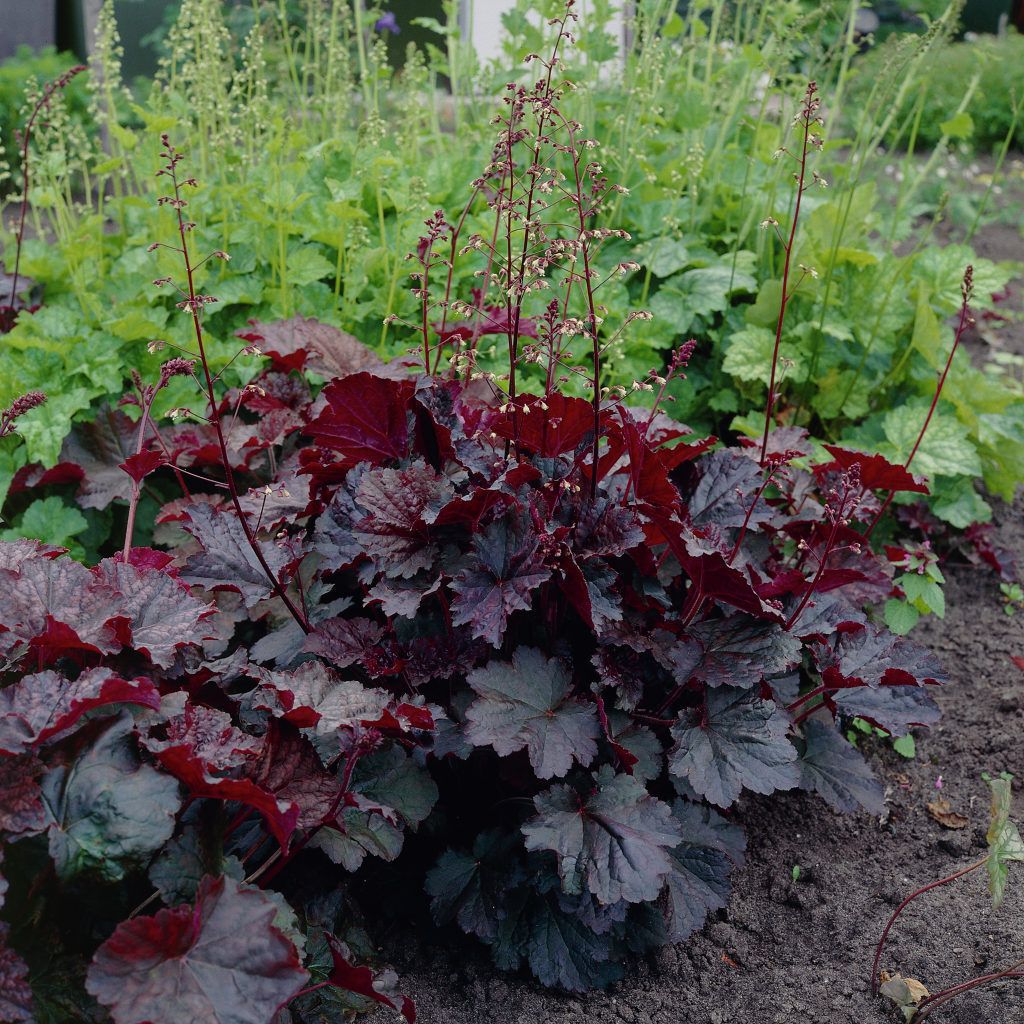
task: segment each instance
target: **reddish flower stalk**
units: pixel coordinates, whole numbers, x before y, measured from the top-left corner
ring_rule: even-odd
[[[796,622],[813,595],[826,569],[829,557],[836,548],[840,530],[849,525],[849,520],[862,492],[859,468],[854,466],[843,474],[842,493],[837,490],[833,492],[833,503],[826,503],[825,514],[831,523],[831,528],[814,576],[797,606],[785,624],[785,629],[789,631]]]
[[[806,183],[808,152],[810,146],[821,149],[822,139],[813,133],[813,127],[823,123],[816,113],[820,105],[815,81],[807,85],[802,108],[796,120],[803,126],[802,148],[798,163],[796,200],[788,240],[784,242],[785,257],[782,281],[780,308],[777,320],[768,393],[766,404],[764,429],[759,463],[764,466],[766,461],[768,440],[776,398],[775,394],[780,347],[787,305],[792,294],[789,289],[791,261],[804,191],[809,187]],[[770,217],[764,225],[771,224],[778,233],[778,224]],[[790,155],[784,148],[780,153]],[[815,181],[822,180],[815,174]]]
[[[0,318],[0,329],[9,330],[13,327],[17,287],[20,274],[20,264],[31,183],[30,172],[30,143],[32,134],[39,116],[49,105],[55,93],[59,90],[64,89],[73,78],[87,69],[85,65],[77,65],[47,84],[37,100],[21,133],[22,192],[18,228],[16,234],[15,262],[10,295],[5,315]]]
[[[0,411],[0,437],[4,437],[14,432],[16,420],[31,410],[45,403],[46,395],[39,391],[31,391],[17,398],[7,409]]]
[[[179,357],[175,357],[163,364],[158,384],[154,387],[143,385],[137,373],[133,370],[133,376],[138,392],[137,403],[141,411],[137,436],[135,455],[140,456],[143,451],[147,426],[151,426],[155,434],[160,435],[150,417],[153,403],[158,393],[176,376],[194,376],[194,360]],[[129,473],[132,483],[132,491],[129,501],[128,515],[122,552],[122,561],[129,563],[138,504],[141,496],[141,478]]]
[[[181,254],[186,274],[187,287],[184,291],[186,297],[178,306],[191,315],[200,360],[205,380],[204,384],[210,412],[210,421],[215,431],[230,497],[245,537],[274,591],[304,633],[310,633],[309,622],[289,596],[268,563],[242,508],[223,429],[218,413],[213,376],[206,351],[201,319],[201,311],[207,303],[216,300],[211,296],[201,295],[195,291],[194,274],[196,268],[192,263],[187,242],[187,233],[194,227],[193,223],[185,221],[183,210],[188,203],[180,197],[184,185],[196,186],[195,179],[178,180],[176,168],[182,157],[170,144],[168,134],[163,134],[161,139],[167,163],[157,175],[167,175],[172,181],[174,197],[162,197],[159,204],[172,206],[176,214],[181,246],[172,248]]]
[[[969,305],[973,290],[973,265],[967,265],[961,287],[962,300],[959,320],[952,347],[938,382],[927,414],[921,429],[912,449],[903,465],[904,469],[908,469],[917,453],[930,424],[954,358],[966,329],[974,323],[969,313]],[[873,531],[887,510],[893,499],[895,492],[891,490],[888,494],[865,533],[865,540],[869,539]]]
[[[987,856],[946,877],[928,884],[916,890],[907,897],[892,914],[883,931],[877,946],[872,966],[871,983],[872,994],[877,996],[879,984],[879,968],[884,945],[889,932],[900,915],[908,905],[926,892],[949,883],[984,866],[989,861]]]

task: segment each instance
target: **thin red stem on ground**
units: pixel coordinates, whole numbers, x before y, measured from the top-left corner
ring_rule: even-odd
[[[872,967],[871,982],[872,995],[878,995],[879,979],[879,969],[885,941],[892,927],[905,908],[912,902],[922,895],[934,889],[949,883],[984,866],[988,860],[987,856],[946,877],[928,884],[914,891],[895,910],[884,928],[876,949]]]

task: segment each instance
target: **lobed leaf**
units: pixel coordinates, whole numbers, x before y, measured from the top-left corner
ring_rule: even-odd
[[[748,690],[724,686],[706,691],[704,707],[695,712],[684,710],[671,730],[675,745],[669,753],[669,771],[689,782],[700,796],[721,807],[729,807],[744,789],[763,794],[796,787],[801,779],[796,750],[786,737],[789,726],[788,718],[773,702],[762,700]]]
[[[671,866],[667,851],[678,844],[683,832],[667,805],[650,796],[640,782],[629,775],[617,775],[606,766],[595,775],[593,792],[585,799],[568,785],[553,786],[533,799],[537,814],[523,825],[527,851],[550,850],[556,854],[563,891],[569,894],[591,893],[603,905],[622,901],[637,903],[655,899]]]
[[[262,892],[226,878],[206,877],[200,887],[194,907],[182,906],[122,922],[97,951],[87,974],[86,988],[99,1002],[108,1007],[115,1024],[179,1024],[183,1021],[202,1021],[209,1024],[268,1024],[279,1008],[296,994],[309,976],[302,967],[295,946],[273,923],[278,907]]]
[[[874,815],[882,814],[885,807],[883,787],[869,767],[862,754],[830,723],[809,719],[803,726],[805,748],[800,760],[803,788],[815,791],[837,810],[850,813],[860,807]]]
[[[560,659],[550,659],[534,648],[520,647],[514,651],[512,663],[493,661],[467,675],[467,683],[478,697],[466,711],[465,737],[475,746],[492,746],[501,757],[525,748],[538,779],[566,776],[574,761],[586,768],[597,754],[596,743],[600,730],[594,706],[572,698],[572,677]]]

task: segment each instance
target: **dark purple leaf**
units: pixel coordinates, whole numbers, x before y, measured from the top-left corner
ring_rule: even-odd
[[[831,723],[810,719],[804,725],[805,749],[800,761],[802,775],[801,786],[818,793],[832,806],[841,811],[850,812],[860,807],[875,815],[882,814],[885,806],[883,789],[860,752],[843,737]]]
[[[925,687],[902,685],[882,685],[875,688],[844,688],[830,696],[840,712],[851,717],[859,717],[897,737],[907,734],[911,726],[929,726],[935,724],[941,716],[940,710]]]
[[[801,779],[796,750],[786,736],[789,726],[788,718],[773,702],[761,700],[748,690],[724,686],[706,691],[704,709],[681,712],[671,731],[676,744],[669,754],[669,768],[672,773],[686,779],[700,796],[721,807],[729,807],[744,789],[763,794],[797,786]]]
[[[254,781],[263,789],[274,794],[279,801],[294,804],[298,809],[297,826],[303,828],[316,827],[325,821],[340,804],[341,786],[338,777],[326,769],[309,740],[293,728],[275,724],[268,733],[262,759],[254,774]]]
[[[179,648],[204,639],[201,622],[213,614],[215,608],[194,598],[186,585],[166,572],[136,566],[119,560],[105,559],[96,568],[97,577],[122,595],[131,629],[131,647],[147,655],[156,664],[164,668],[170,667]]]
[[[937,659],[925,649],[903,637],[895,636],[886,630],[871,626],[864,626],[849,632],[838,634],[829,645],[814,645],[813,654],[825,684],[833,688],[888,685],[920,685],[945,681],[944,673]]]
[[[688,503],[690,519],[695,528],[714,526],[720,529],[741,527],[753,504],[754,496],[763,482],[764,474],[759,465],[735,450],[723,449],[705,456],[700,462],[702,475]],[[762,500],[757,503],[750,517],[751,527],[766,521],[772,517],[772,509]]]
[[[590,893],[603,904],[625,901],[636,903],[655,899],[672,867],[667,850],[677,845],[683,834],[668,805],[650,796],[640,782],[627,775],[616,775],[606,766],[596,774],[594,792],[585,800],[568,785],[553,786],[533,799],[538,814],[523,825],[527,851],[548,850],[556,853],[563,891],[569,894]]]
[[[430,569],[418,573],[410,579],[389,579],[383,576],[367,591],[367,596],[371,602],[379,603],[381,611],[389,618],[401,617],[411,619],[416,616],[424,599],[439,590],[445,578],[438,569]]]
[[[451,583],[456,595],[451,604],[453,622],[457,625],[470,624],[474,636],[485,640],[495,647],[499,646],[511,613],[530,607],[530,593],[550,577],[550,571],[540,558],[538,539],[526,517],[509,513],[474,537],[472,555],[468,565]]]
[[[347,333],[313,318],[296,317],[268,323],[250,320],[247,329],[236,332],[243,340],[256,343],[264,355],[270,358],[277,369],[285,371],[309,369],[328,379],[340,377],[363,370],[374,370],[384,365],[372,350]]]
[[[675,800],[673,814],[680,824],[683,838],[669,853],[671,869],[666,882],[665,918],[669,942],[682,942],[701,927],[709,913],[727,906],[730,889],[729,877],[734,865],[741,862],[745,843],[742,830],[738,826],[730,824],[713,810],[682,800]]]
[[[514,651],[512,663],[492,661],[468,674],[467,683],[478,696],[466,712],[466,738],[475,746],[492,746],[501,757],[525,748],[538,779],[566,776],[574,761],[586,768],[596,755],[600,730],[594,706],[572,698],[572,676],[560,660],[547,658],[541,651],[520,646]]]
[[[187,746],[193,756],[208,771],[221,771],[242,766],[257,760],[265,743],[262,739],[248,734],[235,727],[227,713],[188,701],[182,713],[167,720],[160,728],[161,736],[142,737],[141,742],[154,756],[177,746]]]
[[[814,596],[806,604],[798,617],[789,628],[789,632],[803,640],[816,639],[823,641],[836,632],[839,627],[846,629],[858,625],[866,625],[866,619],[864,613],[835,594],[823,594],[816,590]]]
[[[353,774],[352,791],[354,805],[346,808],[340,822],[343,831],[328,826],[317,833],[311,844],[322,849],[335,862],[352,872],[358,868],[367,854],[391,861],[397,857],[403,845],[402,826],[415,827],[428,816],[438,798],[438,789],[430,775],[420,767],[395,743],[360,760]]]
[[[415,462],[409,467],[397,470],[389,468],[373,469],[363,475],[354,498],[366,515],[352,525],[352,537],[359,547],[388,578],[407,578],[433,565],[438,553],[437,548],[430,540],[427,528],[454,495],[453,487],[447,479],[439,476],[422,462]]]
[[[560,572],[562,590],[586,625],[598,635],[603,635],[609,626],[622,619],[621,603],[614,587],[618,579],[617,575],[610,567],[595,559],[581,564],[565,549],[558,564]]]
[[[233,509],[218,510],[206,504],[194,504],[188,508],[188,520],[183,524],[201,546],[203,550],[189,557],[182,574],[184,579],[209,589],[229,589],[239,591],[249,607],[273,593],[273,585],[258,560]],[[268,541],[259,540],[258,544],[272,572],[280,579],[281,570],[290,559],[289,553],[283,548]]]
[[[307,652],[317,654],[329,661],[338,668],[344,668],[361,661],[380,643],[385,633],[385,628],[366,618],[357,617],[348,619],[342,618],[332,618],[320,623],[307,637],[304,648]]]
[[[321,557],[325,571],[333,571],[346,567],[362,555],[363,551],[353,532],[355,524],[365,518],[365,512],[356,502],[355,495],[362,477],[368,470],[369,466],[361,465],[349,471],[342,486],[336,489],[326,509],[318,518],[314,534],[314,548]]]
[[[573,550],[577,557],[589,558],[597,556],[612,558],[620,556],[644,541],[644,534],[638,515],[634,509],[599,498],[594,503],[586,502],[579,511],[579,520],[573,539]]]
[[[0,754],[0,834],[11,839],[38,834],[46,828],[46,820],[39,781],[44,771],[44,766],[34,754],[11,756]]]
[[[767,461],[772,462],[772,455],[787,462],[798,457],[804,457],[812,453],[813,447],[806,429],[794,426],[774,428],[768,435],[766,451]],[[761,444],[760,439],[741,437],[737,439],[743,455],[760,463],[761,455]]]
[[[188,788],[192,796],[239,802],[256,810],[262,815],[281,847],[286,849],[297,824],[300,809],[294,802],[278,799],[274,794],[250,779],[217,775],[214,765],[225,758],[230,761],[246,752],[244,735],[233,729],[218,743],[218,737],[199,725],[194,717],[192,729],[184,720],[185,731],[180,738],[165,744],[150,739],[146,741],[163,767]],[[204,723],[215,727],[224,720],[216,719]]]
[[[289,671],[261,670],[259,677],[262,685],[254,698],[255,707],[266,708],[300,728],[314,727],[318,733],[327,734],[342,728],[354,729],[362,722],[376,720],[391,700],[390,694],[383,690],[367,688],[355,680],[343,680],[331,669],[318,661],[308,661]]]
[[[28,980],[28,967],[22,959],[8,944],[8,925],[4,922],[0,922],[0,1020],[6,1024],[17,1024],[34,1021],[32,992]]]
[[[137,452],[139,425],[121,411],[104,407],[88,422],[75,424],[64,442],[60,457],[61,463],[73,463],[83,471],[84,477],[79,487],[77,499],[82,508],[104,509],[116,499],[127,501],[131,497],[132,481],[121,468],[121,464]]]
[[[308,978],[293,944],[273,923],[278,907],[267,895],[228,878],[205,878],[193,907],[185,905],[124,921],[94,955],[85,986],[96,999],[109,1008],[115,1024],[181,1024],[186,1020],[207,1024],[268,1024],[278,1009],[298,992]]]
[[[691,672],[693,676],[711,686],[729,685],[736,687],[751,687],[759,683],[764,677],[784,672],[800,662],[802,648],[798,639],[775,623],[753,620],[741,615],[733,615],[727,618],[714,619],[689,627],[688,634],[700,643],[702,650],[700,660]]]
[[[160,693],[149,679],[125,680],[107,668],[88,669],[72,681],[50,670],[24,677],[14,684],[0,691],[0,753],[17,754],[70,730],[88,711],[125,702],[157,710],[160,705]]]
[[[500,922],[500,899],[502,894],[522,880],[522,873],[517,864],[521,844],[518,836],[489,829],[476,837],[471,853],[447,849],[426,876],[425,890],[431,898],[431,909],[435,922],[440,925],[455,920],[464,931],[490,943],[496,938]]]
[[[120,594],[108,585],[100,581],[85,567],[66,556],[57,559],[33,558],[24,561],[18,571],[0,570],[0,627],[6,627],[7,632],[0,631],[0,650],[11,651],[18,642],[37,641],[37,646],[52,649],[61,646],[98,651],[109,655],[121,649],[120,625],[126,623],[124,602]],[[54,624],[66,626],[70,633],[53,628]]]

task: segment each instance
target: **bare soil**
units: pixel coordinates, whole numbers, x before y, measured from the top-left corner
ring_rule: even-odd
[[[452,930],[412,932],[407,923],[392,926],[382,949],[401,975],[403,990],[416,1000],[421,1024],[729,1024],[890,1024],[901,1019],[893,1004],[870,996],[868,979],[875,944],[892,910],[916,887],[949,874],[984,855],[989,794],[981,773],[1014,772],[1016,792],[1024,776],[1024,674],[1010,658],[1024,653],[1024,612],[1012,617],[1002,611],[995,575],[969,566],[948,566],[947,619],[923,621],[913,635],[943,658],[951,681],[938,694],[945,715],[938,727],[917,733],[917,757],[903,760],[886,742],[869,743],[865,749],[887,786],[888,814],[883,821],[864,815],[839,816],[814,796],[800,792],[741,800],[734,818],[746,828],[749,856],[735,876],[732,900],[690,942],[631,965],[624,980],[609,991],[573,997],[544,990],[525,977],[502,975],[491,966],[486,951]],[[1011,878],[1007,899],[997,913],[990,909],[984,873],[976,873],[924,896],[901,917],[889,940],[882,966],[919,979],[934,992],[1024,957],[1024,877]],[[934,1013],[935,1024],[1024,1024],[1024,978],[969,992]],[[978,254],[994,259],[1024,259],[1018,197],[1005,218],[980,230],[973,241]],[[1012,507],[995,502],[999,544],[1024,557],[1024,495]],[[1024,356],[1024,323],[996,324],[970,348],[982,360],[989,345]],[[925,806],[941,794],[971,822],[965,829],[947,830],[930,817]],[[1008,308],[1020,311],[1024,280],[1014,281]]]

